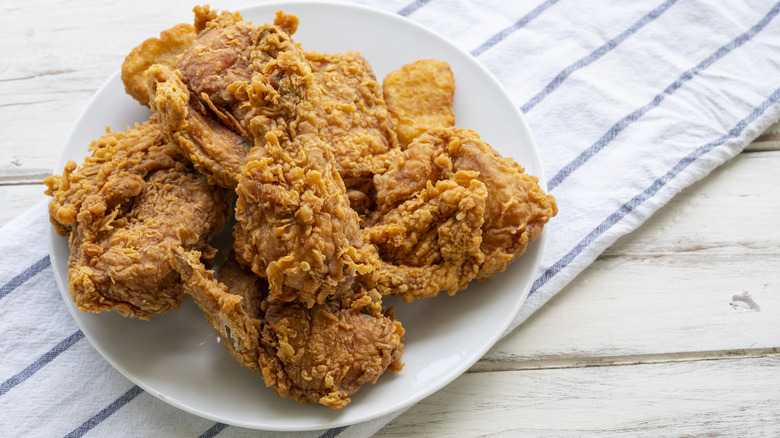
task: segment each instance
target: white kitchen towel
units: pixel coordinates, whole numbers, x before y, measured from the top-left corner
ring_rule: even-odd
[[[634,1],[600,0],[459,1],[445,0],[356,0],[352,2],[395,12],[438,32],[475,57],[496,76],[524,114],[538,143],[549,187],[561,207],[559,215],[550,222],[542,266],[526,303],[512,325],[513,330],[558,292],[617,238],[635,229],[674,195],[735,155],[780,116],[780,3],[758,0],[656,0]],[[237,437],[241,436],[362,437],[375,433],[398,413],[357,425],[313,432],[284,434],[250,431],[200,418],[180,411],[145,393],[102,360],[70,318],[57,290],[47,252],[45,207],[43,203],[0,229],[0,388],[0,436],[134,436]]]

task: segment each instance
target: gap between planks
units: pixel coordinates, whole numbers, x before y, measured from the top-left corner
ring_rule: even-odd
[[[737,349],[714,351],[640,354],[594,357],[553,357],[538,359],[529,359],[509,360],[505,359],[481,360],[469,369],[469,373],[557,369],[579,368],[613,366],[624,366],[671,363],[722,360],[749,359],[772,356],[780,356],[780,347],[770,347],[772,348]]]
[[[2,170],[0,170],[0,186],[21,185],[39,185],[43,188],[43,179],[52,174],[52,171],[46,171],[39,169],[31,169],[31,170],[12,172],[8,172],[4,174]]]

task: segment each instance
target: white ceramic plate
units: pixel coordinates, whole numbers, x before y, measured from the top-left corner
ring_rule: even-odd
[[[525,300],[539,265],[543,244],[543,237],[530,246],[523,257],[486,284],[473,284],[453,297],[442,296],[409,304],[391,299],[406,330],[403,370],[399,373],[388,372],[374,385],[366,385],[354,396],[351,404],[339,411],[318,405],[306,405],[280,398],[267,389],[259,375],[237,365],[219,343],[217,337],[191,299],[186,300],[179,310],[152,318],[149,322],[123,318],[114,313],[84,314],[73,305],[67,287],[67,241],[52,230],[50,236],[52,262],[62,294],[74,318],[91,343],[116,369],[149,393],[177,407],[200,416],[236,426],[267,430],[313,430],[348,425],[369,420],[405,408],[445,386],[466,371],[499,339]],[[244,18],[258,24],[273,20],[276,9],[299,15],[301,25],[295,37],[305,49],[326,52],[358,50],[368,59],[380,81],[388,72],[418,59],[437,58],[449,62],[456,78],[455,114],[458,126],[473,129],[503,154],[511,156],[544,181],[537,149],[523,117],[491,74],[470,56],[436,34],[399,16],[362,7],[318,2],[269,3],[241,11]],[[117,72],[97,92],[78,121],[67,142],[56,171],[61,172],[68,158],[81,162],[90,142],[103,134],[106,125],[118,130],[146,119],[149,112],[125,94]]]

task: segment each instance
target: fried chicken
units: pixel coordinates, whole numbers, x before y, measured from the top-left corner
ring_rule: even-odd
[[[144,73],[149,67],[155,64],[161,64],[172,68],[176,67],[179,55],[192,44],[197,34],[194,26],[182,23],[163,31],[158,38],[149,38],[130,52],[125,59],[121,67],[121,79],[127,93],[145,106],[149,106],[149,98],[147,90],[147,83]]]
[[[357,214],[350,206],[345,187],[334,161],[333,150],[327,134],[327,114],[323,107],[321,90],[301,49],[285,31],[294,29],[295,20],[281,13],[277,14],[275,22],[256,27],[243,21],[238,15],[196,8],[196,28],[202,29],[191,46],[180,58],[179,65],[183,81],[194,93],[218,111],[230,114],[236,125],[254,146],[246,156],[235,178],[238,197],[235,213],[234,247],[238,260],[257,274],[268,279],[271,294],[282,300],[300,299],[307,307],[322,302],[329,296],[351,289],[356,271],[368,269],[360,264],[358,251],[362,246]]]
[[[317,84],[322,92],[322,105],[328,122],[320,134],[332,145],[336,166],[346,186],[351,206],[361,214],[372,208],[373,175],[383,172],[389,164],[388,152],[400,147],[383,98],[381,85],[377,81],[370,64],[358,51],[333,54],[306,52],[305,56],[311,67]]]
[[[455,89],[454,76],[448,63],[438,60],[430,59],[416,61],[389,73],[383,81],[383,88],[384,98],[400,142],[404,146],[409,145],[415,139],[429,129],[438,128],[449,128],[455,126],[455,117],[452,109]]]
[[[250,82],[252,73],[249,69],[252,46],[252,40],[256,35],[256,27],[242,19],[241,14],[224,11],[220,14],[206,6],[199,6],[194,8],[197,37],[181,56],[177,65],[188,85],[198,97],[205,97],[216,105],[223,106],[235,103],[236,99],[227,87],[234,83]]]
[[[362,385],[375,382],[387,370],[400,371],[404,331],[392,308],[383,309],[382,295],[399,295],[406,302],[465,289],[472,280],[486,281],[523,254],[558,208],[555,202],[518,163],[499,154],[473,131],[456,128],[453,110],[454,78],[447,62],[421,60],[389,73],[380,87],[368,61],[358,52],[331,54],[304,51],[291,37],[299,25],[297,17],[278,11],[273,22],[255,26],[237,14],[196,5],[194,24],[179,24],[134,48],[121,67],[126,92],[154,112],[149,121],[125,132],[109,133],[93,143],[83,166],[69,161],[62,176],[47,177],[51,221],[59,233],[70,236],[69,289],[82,311],[110,310],[141,319],[178,307],[185,294],[191,295],[238,364],[258,372],[275,393],[298,401],[342,408]],[[209,268],[217,252],[208,243],[234,212],[233,252],[215,274]]]
[[[218,271],[219,281],[200,262],[199,253],[177,250],[173,256],[172,263],[184,279],[187,291],[205,313],[208,322],[224,341],[223,345],[240,365],[261,373],[266,384],[278,395],[308,403],[318,403],[338,409],[348,404],[351,396],[365,383],[374,383],[388,369],[398,372],[401,368],[403,328],[393,315],[392,309],[382,312],[378,294],[357,290],[308,308],[300,303],[287,303],[274,300],[267,292],[268,283],[254,274],[244,270],[236,263],[228,262]]]
[[[264,89],[258,82],[252,83],[254,75],[261,75],[268,64],[282,53],[295,53],[297,57],[302,53],[311,68],[316,87],[320,89],[320,99],[325,123],[317,127],[320,137],[331,145],[337,169],[347,187],[352,204],[359,209],[365,209],[373,175],[386,168],[387,160],[380,160],[388,150],[399,146],[382,95],[382,90],[368,62],[357,52],[326,54],[315,52],[302,52],[290,36],[298,26],[297,17],[278,12],[273,23],[255,26],[242,20],[240,15],[226,12],[218,13],[206,7],[195,7],[195,28],[199,30],[198,37],[180,57],[178,65],[183,80],[198,99],[221,119],[224,124],[253,142],[255,138],[263,138],[273,111],[269,106],[262,104],[258,113],[258,100],[262,100]],[[220,156],[217,147],[209,154],[199,150],[186,153],[208,173],[224,175],[224,169],[234,169],[233,163],[240,157],[231,151]],[[222,163],[223,158],[229,159],[229,163]]]
[[[473,131],[456,128],[430,130],[413,142],[398,158],[384,174],[375,177],[379,207],[364,231],[370,242],[376,245],[380,268],[364,276],[362,280],[367,287],[376,287],[384,294],[400,295],[406,301],[434,296],[443,289],[452,294],[464,288],[472,280],[486,281],[524,253],[527,245],[539,236],[545,223],[558,212],[554,197],[543,192],[536,177],[526,174],[521,166],[512,159],[503,157]]]
[[[262,74],[267,64],[281,53],[293,51],[300,52],[300,48],[289,36],[297,28],[297,17],[279,12],[274,22],[257,26],[243,20],[240,14],[227,12],[218,13],[207,6],[194,7],[195,25],[198,35],[189,48],[183,52],[178,61],[178,68],[186,85],[213,110],[231,118],[231,127],[251,140],[257,137],[263,137],[264,133],[252,130],[251,119],[258,115],[256,104],[263,99],[263,89],[252,83],[253,77]]]
[[[214,252],[207,244],[211,237],[222,228],[229,213],[232,196],[227,192],[210,186],[202,175],[198,174],[182,156],[176,147],[165,140],[155,117],[125,132],[108,133],[90,145],[91,154],[79,168],[73,160],[67,163],[62,176],[54,175],[46,178],[47,194],[54,196],[49,206],[51,221],[61,235],[69,234],[69,288],[73,299],[81,310],[89,312],[112,310],[124,315],[143,319],[178,307],[184,295],[180,277],[169,265],[169,248],[200,249],[209,257]]]
[[[240,14],[227,12],[218,13],[207,6],[196,6],[194,10],[193,38],[188,45],[182,47],[174,63],[147,63],[143,78],[148,105],[157,115],[166,134],[172,142],[179,145],[182,151],[211,182],[226,188],[235,189],[243,161],[253,144],[253,138],[246,132],[246,123],[241,123],[233,115],[231,104],[237,104],[238,109],[247,102],[244,98],[240,103],[228,90],[228,85],[248,84],[253,74],[249,67],[253,45],[252,39],[257,36],[257,28],[242,19]],[[141,58],[155,59],[155,52],[135,55]],[[141,45],[135,50],[141,52],[146,46]]]
[[[350,289],[356,272],[367,269],[360,262],[359,253],[362,243],[357,214],[350,206],[344,185],[337,171],[330,146],[319,134],[325,123],[320,100],[320,93],[308,64],[303,60],[299,51],[286,51],[268,63],[263,74],[253,77],[252,85],[263,89],[264,101],[254,108],[258,115],[252,119],[253,130],[264,133],[264,139],[254,139],[257,146],[247,155],[237,189],[236,220],[234,249],[243,266],[250,266],[255,273],[268,278],[272,294],[284,300],[299,299],[309,307],[316,303],[323,303],[327,297]]]
[[[236,133],[224,125],[213,112],[203,106],[202,102],[190,92],[182,80],[179,72],[163,65],[154,64],[144,73],[148,82],[149,105],[159,120],[161,128],[170,142],[179,146],[182,151],[195,165],[200,172],[207,176],[211,183],[230,189],[235,189],[239,172],[250,145],[244,137]]]

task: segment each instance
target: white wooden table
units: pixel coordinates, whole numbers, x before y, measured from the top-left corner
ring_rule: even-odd
[[[395,419],[377,436],[582,436],[624,434],[642,436],[780,436],[780,171],[780,125],[775,125],[739,156],[682,193],[635,232],[619,240],[569,286],[519,328],[499,343],[465,375]],[[89,98],[119,65],[127,52],[144,39],[177,22],[190,20],[192,3],[143,0],[130,3],[113,0],[58,2],[52,0],[16,1],[0,2],[0,226],[44,198],[41,179],[52,171],[64,141]],[[213,5],[231,10],[257,1],[231,1]]]

